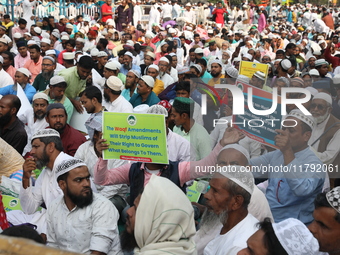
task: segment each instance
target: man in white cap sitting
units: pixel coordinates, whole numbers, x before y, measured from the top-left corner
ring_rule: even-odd
[[[133,108],[130,102],[125,99],[121,94],[122,90],[123,90],[124,86],[122,82],[119,78],[115,76],[110,76],[106,81],[104,87],[104,98],[106,102],[107,104],[108,102],[107,110],[110,112],[131,113],[132,113],[133,109]]]
[[[311,136],[312,131],[315,125],[314,117],[303,114],[300,110],[294,109],[289,113],[284,122],[286,126],[290,127],[274,130],[279,134],[275,136],[275,144],[279,149],[250,160],[250,165],[253,166],[252,170],[255,178],[259,178],[268,177],[268,186],[266,190],[266,195],[276,223],[291,217],[296,218],[307,224],[312,222],[313,201],[317,194],[321,192],[325,178],[325,174],[323,171],[319,172],[313,171],[311,166],[322,167],[322,163],[312,150],[308,147],[308,142]],[[272,170],[277,168],[277,171]]]
[[[108,54],[104,51],[100,51],[97,56],[97,60],[98,60],[94,67],[94,68],[100,75],[100,76],[104,77],[103,73],[104,69],[104,67],[108,61]]]
[[[36,76],[36,78],[33,83],[33,87],[38,91],[44,91],[49,84],[51,78],[54,76],[56,67],[56,59],[50,56],[44,56],[42,62],[42,69],[41,73]]]
[[[340,187],[337,187],[326,193],[322,193],[318,194],[314,201],[315,209],[313,213],[314,220],[308,227],[311,232],[318,241],[320,246],[320,251],[329,254],[339,255],[340,253],[340,193]]]
[[[133,108],[141,104],[146,104],[150,106],[157,104],[160,100],[157,96],[153,91],[154,85],[155,83],[154,78],[149,75],[145,75],[140,78],[140,79],[137,86],[137,94],[133,95],[131,98],[129,102],[132,104]]]
[[[135,65],[132,63],[133,59],[133,54],[129,51],[125,53],[123,59],[123,64],[120,70],[121,73],[125,75],[126,75],[128,71],[132,69],[141,72],[140,66]]]
[[[45,56],[49,56],[55,59],[56,63],[56,67],[55,71],[54,71],[56,75],[62,70],[66,68],[65,67],[57,62],[57,57],[56,57],[57,55],[56,50],[48,50],[45,52]]]
[[[125,87],[122,92],[122,95],[126,100],[130,100],[133,95],[136,94],[137,94],[137,85],[141,75],[137,70],[130,70],[127,74],[126,76]]]
[[[164,85],[164,89],[168,88],[166,87],[174,83],[174,80],[167,72],[169,68],[170,62],[168,58],[166,57],[161,57],[158,64],[159,70],[159,76],[158,76],[161,81],[163,81]]]
[[[271,88],[265,84],[266,82],[266,78],[264,73],[260,71],[258,71],[254,73],[250,81],[250,84],[260,89],[264,90],[268,92],[272,92],[272,88]]]
[[[164,83],[162,80],[158,79],[159,75],[159,68],[157,65],[153,64],[152,64],[148,66],[146,70],[146,74],[154,78],[154,82],[153,91],[157,96],[163,91],[164,91]]]
[[[320,92],[314,96],[309,110],[316,121],[316,125],[312,132],[311,138],[308,143],[310,145],[315,149],[317,155],[324,164],[332,164],[329,166],[335,166],[340,164],[340,157],[339,153],[340,149],[339,143],[340,139],[340,120],[335,117],[331,114],[332,108],[332,97],[328,94],[324,92]],[[332,171],[329,171],[329,174],[331,174],[331,178],[335,178],[332,173]],[[331,187],[335,186],[334,185],[334,180],[331,180]]]
[[[39,211],[36,210],[44,203],[48,208],[50,202],[63,193],[58,186],[55,177],[55,172],[56,166],[64,160],[71,157],[63,152],[63,148],[59,133],[53,129],[44,129],[35,133],[32,138],[31,143],[32,144],[31,157],[26,158],[23,168],[22,184],[20,189],[19,198],[21,202],[22,211],[12,211],[7,213],[8,221],[15,225],[16,225],[28,222],[37,226],[37,232],[46,234],[46,223],[45,219],[46,207]],[[37,179],[34,186],[33,186],[31,181],[32,171],[36,169],[43,169],[43,170]]]
[[[209,183],[210,187],[209,191],[204,195],[208,209],[218,216],[223,226],[222,227],[219,234],[211,241],[207,245],[204,250],[204,255],[212,254],[216,255],[235,254],[242,249],[246,247],[246,241],[251,235],[257,231],[257,226],[258,220],[248,212],[248,207],[254,188],[254,179],[250,171],[241,171],[241,166],[234,165],[228,166],[222,163],[222,168],[216,171]]]
[[[238,252],[237,255],[265,254],[268,255],[292,255],[296,254],[303,255],[322,255],[319,251],[319,245],[317,241],[313,236],[305,225],[299,220],[292,218],[287,219],[279,223],[272,223],[268,218],[259,223],[260,230],[257,231],[248,239],[246,248]]]
[[[25,94],[30,102],[31,104],[34,94],[36,93],[36,89],[30,84],[28,83],[30,75],[31,75],[29,71],[25,68],[20,68],[16,71],[15,78],[15,82],[13,85],[9,85],[5,87],[0,88],[0,95],[7,95],[11,94],[13,95],[17,95],[17,90],[18,92],[17,86],[21,86]]]
[[[106,254],[111,255],[122,254],[120,246],[118,227],[117,223],[119,218],[119,214],[117,210],[111,202],[100,194],[93,193],[90,180],[90,174],[86,165],[82,160],[71,158],[62,161],[55,169],[54,181],[57,182],[59,187],[62,191],[63,195],[49,204],[46,217],[47,227],[47,245],[56,248],[81,253],[100,255]]]
[[[105,64],[103,74],[104,78],[107,79],[111,76],[115,76],[118,77],[124,84],[126,81],[126,75],[125,75],[121,73],[120,72],[121,65],[118,61],[114,60]],[[134,71],[133,69],[132,71]]]
[[[62,56],[62,62],[64,67],[67,68],[74,67],[75,65],[75,53],[73,52],[64,52]]]

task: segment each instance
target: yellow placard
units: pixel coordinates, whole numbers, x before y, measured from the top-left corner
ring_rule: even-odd
[[[255,72],[260,71],[264,73],[267,80],[268,71],[269,67],[267,64],[251,62],[249,61],[241,61],[239,69],[239,73],[240,75],[244,75],[250,78],[251,79]]]

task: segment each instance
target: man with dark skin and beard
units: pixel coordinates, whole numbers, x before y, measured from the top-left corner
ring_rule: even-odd
[[[211,66],[211,74],[213,77],[213,78],[209,80],[208,85],[213,87],[215,84],[219,84],[221,83],[220,80],[221,78],[225,78],[225,76],[222,72],[222,68],[223,64],[222,64],[221,60],[215,59],[217,60],[212,61]]]
[[[67,113],[65,107],[60,103],[55,103],[51,104],[47,107],[46,120],[49,124],[49,127],[54,129],[59,132],[62,143],[64,148],[64,152],[72,156],[73,156],[80,145],[86,141],[86,137],[77,130],[72,127],[66,123]]]
[[[141,70],[140,66],[135,65],[131,62],[133,62],[133,54],[130,52],[126,52],[124,55],[123,60],[123,64],[121,68],[120,69],[120,73],[124,74],[125,75],[127,74],[129,70],[136,70],[140,72],[141,72]]]
[[[27,143],[27,134],[24,127],[24,124],[18,119],[17,114],[21,106],[20,99],[15,95],[4,95],[0,100],[0,137],[19,152],[19,154],[22,154],[25,147]]]
[[[39,74],[37,76],[34,81],[33,86],[37,91],[44,91],[49,83],[50,83],[50,79],[54,76],[54,72],[56,68],[56,61],[53,57],[47,56],[45,56],[42,61],[42,72]]]
[[[46,90],[42,93],[45,93],[48,97],[49,104],[58,103],[59,103],[63,104],[66,110],[68,116],[67,121],[67,123],[69,123],[73,113],[73,105],[69,99],[65,95],[65,91],[67,87],[67,84],[62,76],[55,76],[50,79],[49,84],[49,89]]]
[[[133,95],[137,93],[137,84],[141,75],[138,71],[134,70],[130,70],[126,75],[125,88],[122,92],[121,94],[126,100],[130,100]]]
[[[91,255],[121,254],[117,221],[119,217],[118,211],[110,201],[99,194],[92,192],[90,181],[90,174],[86,165],[82,160],[72,158],[61,162],[56,169],[55,176],[57,180],[58,184],[64,195],[53,202],[48,209],[46,217],[47,227],[47,245],[56,248],[75,252],[93,254]]]

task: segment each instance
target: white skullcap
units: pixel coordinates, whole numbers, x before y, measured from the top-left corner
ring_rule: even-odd
[[[213,34],[213,30],[211,29],[210,29],[206,32],[209,34]]]
[[[309,87],[304,88],[309,91],[313,97],[317,94],[319,93],[318,90],[313,87],[307,86]]]
[[[167,44],[168,43],[164,41],[160,44],[160,48],[161,47]]]
[[[149,50],[146,54],[146,55],[151,57],[151,58],[155,59],[156,56],[155,53],[154,53],[150,51]]]
[[[198,47],[198,48],[195,49],[194,53],[197,54],[203,54],[204,53],[203,49]]]
[[[170,56],[172,57],[177,55],[175,54],[177,53],[175,53],[171,52],[173,53],[167,54]]]
[[[24,35],[27,35],[31,37],[31,34],[29,32],[25,32]]]
[[[110,70],[119,70],[121,68],[121,64],[117,61],[113,60],[113,61],[106,63],[104,67]]]
[[[59,20],[64,19],[66,17],[64,15],[60,15],[59,18]]]
[[[191,3],[190,2],[185,5],[186,6],[191,7]]]
[[[250,155],[248,151],[242,146],[238,144],[229,144],[225,146],[219,151],[222,152],[223,150],[230,149],[234,149],[238,151],[243,154],[246,158],[249,164],[250,159]]]
[[[48,128],[47,129],[43,129],[36,132],[32,137],[31,141],[32,141],[37,138],[50,137],[59,137],[60,139],[60,135],[59,132],[54,129]]]
[[[97,48],[93,48],[90,52],[90,55],[93,57],[98,55],[99,51]]]
[[[340,213],[340,186],[338,186],[326,193],[326,197],[329,204],[339,213]]]
[[[153,77],[149,75],[145,75],[140,78],[140,79],[144,81],[148,86],[153,88],[154,86],[154,82],[155,82]]]
[[[315,61],[315,67],[323,65],[329,65],[329,63],[324,59],[319,59]]]
[[[162,61],[169,63],[170,63],[168,58],[164,57],[161,57],[159,61],[159,62]]]
[[[254,73],[254,77],[255,76],[260,79],[264,81],[265,79],[265,74],[263,72],[259,71],[258,71]]]
[[[200,74],[202,71],[202,67],[200,65],[196,64],[192,65],[191,64],[190,68],[193,67],[195,67],[199,72]]]
[[[73,25],[71,24],[67,24],[66,27],[68,29],[73,29]]]
[[[17,70],[17,71],[23,73],[25,76],[30,77],[31,74],[29,70],[25,68],[20,68],[18,69]]]
[[[321,55],[321,51],[319,50],[314,50],[313,52],[313,56],[314,55],[320,56]]]
[[[155,36],[152,32],[148,31],[147,33],[146,31],[145,38],[150,38],[151,39],[155,37]]]
[[[123,84],[122,82],[118,77],[114,76],[110,76],[106,81],[107,86],[111,89],[115,91],[122,91],[123,89]]]
[[[305,115],[301,110],[297,109],[294,109],[287,115],[286,120],[290,118],[288,117],[294,117],[300,120],[309,126],[313,129],[316,123],[314,117],[311,115]]]
[[[75,40],[84,44],[85,42],[85,40],[84,39],[79,37],[80,38],[78,38]]]
[[[64,52],[63,55],[63,59],[67,60],[71,60],[74,59],[75,55],[75,53],[73,52]]]
[[[134,74],[137,78],[140,78],[141,77],[141,73],[137,70],[132,69],[127,72],[129,73],[130,72]]]
[[[292,64],[291,63],[288,59],[283,59],[280,63],[281,67],[285,70],[287,71],[290,67],[291,69]]]
[[[135,113],[146,114],[149,108],[150,108],[149,105],[145,104],[141,104],[139,105],[134,108],[133,109],[133,113]]]
[[[223,66],[223,64],[221,60],[217,59],[216,59],[212,61],[211,64],[211,65],[215,63],[219,64],[222,68]]]
[[[159,67],[157,65],[153,64],[149,66],[148,65],[148,69],[152,68],[157,70],[159,73]]]
[[[52,35],[59,39],[60,38],[60,34],[57,32],[52,32]]]
[[[45,55],[56,55],[56,54],[55,50],[47,50],[45,53]]]
[[[41,43],[44,43],[51,44],[51,40],[46,38],[42,38]]]
[[[59,84],[59,83],[66,82],[64,78],[61,76],[55,75],[57,76],[53,76],[50,80],[49,85],[52,86]]]
[[[151,114],[155,114],[164,115],[166,117],[168,117],[168,112],[165,107],[164,107],[161,105],[152,105],[147,111],[147,113]]]
[[[254,180],[253,174],[252,174],[250,169],[247,169],[244,167],[236,165],[231,165],[229,166],[224,166],[220,169],[216,171],[218,173],[222,175],[235,183],[251,194],[253,193],[255,183]]]
[[[231,66],[230,66],[225,69],[225,70],[228,76],[231,76],[229,77],[233,78],[237,79],[238,77],[238,71],[235,67]]]
[[[86,166],[86,165],[82,160],[74,158],[70,158],[66,160],[64,160],[59,164],[57,165],[55,175],[56,179],[58,179],[58,177],[74,169],[82,166]]]
[[[27,45],[36,45],[37,43],[33,40],[29,40],[27,43]]]
[[[14,33],[13,37],[16,39],[18,39],[22,37],[22,35],[21,34],[17,32],[18,33]]]
[[[319,76],[319,71],[315,69],[311,69],[309,72],[310,75],[313,76]]]
[[[100,57],[106,57],[109,55],[104,51],[99,51],[98,56],[97,54],[98,59]]]
[[[67,35],[63,35],[61,38],[61,40],[69,40],[69,36]]]
[[[47,94],[46,94],[42,92],[40,92],[36,93],[33,97],[33,101],[35,101],[37,99],[43,99],[47,101],[48,102],[49,102]]]
[[[69,16],[69,20],[71,20],[75,18],[74,16]]]
[[[302,255],[315,255],[319,254],[319,245],[317,239],[315,239],[312,233],[308,229],[305,224],[298,220],[293,218],[290,218],[285,220],[278,223],[273,223],[272,226],[274,230],[275,234],[283,248],[289,255],[293,255],[297,254]]]
[[[127,51],[124,55],[131,56],[129,57],[133,58],[133,54],[131,52]]]
[[[237,78],[237,80],[244,82],[248,84],[249,84],[250,80],[250,78],[244,75],[239,75]]]
[[[332,105],[332,98],[329,94],[322,92],[320,92],[314,96],[313,100],[316,99],[321,99],[325,101],[331,105]]]
[[[42,31],[40,27],[34,27],[34,29],[33,29],[37,34],[41,34]]]
[[[247,53],[246,52],[243,56],[243,58],[246,58],[250,60],[248,61],[252,60],[253,56],[251,54]]]
[[[169,34],[176,33],[177,33],[177,30],[173,28],[169,28],[168,32]]]

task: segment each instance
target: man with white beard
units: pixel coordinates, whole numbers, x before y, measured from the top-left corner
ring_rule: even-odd
[[[320,93],[316,94],[312,101],[310,109],[311,114],[315,119],[317,124],[312,131],[311,137],[309,141],[309,145],[312,146],[316,154],[319,158],[324,164],[329,164],[338,165],[340,162],[340,157],[339,153],[340,149],[339,143],[340,139],[340,120],[335,117],[331,114],[332,110],[332,99],[330,95],[321,91]],[[331,187],[333,187],[333,182],[331,179]]]
[[[165,57],[161,57],[158,64],[159,68],[159,78],[164,84],[164,89],[168,88],[166,87],[174,83],[174,81],[172,77],[165,71],[167,71],[170,64],[170,61]]]

